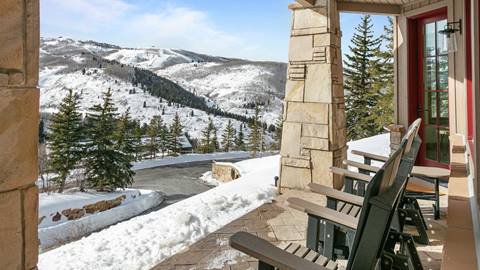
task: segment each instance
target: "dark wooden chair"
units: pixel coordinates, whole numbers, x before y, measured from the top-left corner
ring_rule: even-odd
[[[308,211],[304,211],[307,209],[316,209],[317,205],[301,199],[295,198],[289,198],[287,201],[292,208],[306,212],[308,216],[307,237],[307,247],[321,253],[328,258],[344,258],[348,257],[353,241],[353,236],[356,230],[356,226],[346,226],[332,220],[328,221],[316,212]],[[312,192],[318,193],[327,197],[327,208],[332,209],[332,216],[336,211],[349,216],[350,224],[355,224],[360,214],[364,198],[360,196],[336,190],[332,188],[312,183],[309,186]],[[397,176],[401,178],[406,179],[415,161],[419,149],[420,143],[419,138],[415,138],[419,122],[411,127],[402,141],[401,147],[405,153],[402,157]],[[366,187],[373,177],[362,173],[357,173],[342,169],[342,172],[346,178],[349,174],[352,181],[364,181]],[[402,233],[408,213],[402,210],[397,212],[393,228]],[[362,164],[360,162],[360,166],[372,173],[378,173],[380,168]],[[423,225],[420,230],[426,234]]]
[[[315,205],[315,209],[304,209],[310,212],[315,212],[326,220],[336,222],[343,225],[356,228],[355,234],[351,236],[353,240],[351,251],[346,268],[347,270],[355,269],[362,270],[377,269],[378,265],[382,269],[422,269],[422,267],[411,236],[391,230],[391,226],[400,197],[407,180],[396,177],[402,155],[402,149],[399,149],[386,161],[384,165],[373,177],[368,186],[362,205],[362,210],[358,219],[353,219],[349,216],[331,209]],[[309,270],[307,269],[344,269],[335,262],[311,249],[291,243],[283,249],[277,247],[262,239],[245,232],[240,232],[233,235],[230,239],[230,245],[234,248],[260,260],[259,270],[288,269]],[[399,249],[392,248],[392,242],[400,243]]]

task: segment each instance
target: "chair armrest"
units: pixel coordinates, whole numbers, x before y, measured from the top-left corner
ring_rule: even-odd
[[[259,260],[280,269],[296,270],[300,269],[311,270],[327,270],[327,268],[309,261],[287,252],[258,237],[246,232],[238,232],[229,238],[229,243],[231,247]]]
[[[332,167],[331,166],[330,171],[334,174],[346,177],[352,178],[355,180],[361,181],[369,183],[373,177],[368,175],[350,171],[346,169],[334,167]]]
[[[336,199],[336,200],[359,206],[363,205],[364,198],[360,196],[358,196],[348,193],[341,191],[325,186],[314,183],[310,183],[308,186],[312,192],[321,194],[327,196],[325,197]]]
[[[388,159],[388,157],[383,156],[374,154],[361,151],[356,150],[352,150],[351,153],[357,155],[365,157],[363,158],[368,158],[375,161],[386,162]]]
[[[378,167],[373,166],[362,163],[349,160],[344,160],[343,163],[345,165],[355,167],[359,169],[361,169],[369,172],[376,173],[381,169]]]
[[[328,220],[333,222],[337,224],[345,226],[349,228],[356,229],[358,224],[357,218],[345,214],[332,209],[327,208],[307,201],[299,198],[288,198],[287,201],[288,205],[292,208],[320,218]]]

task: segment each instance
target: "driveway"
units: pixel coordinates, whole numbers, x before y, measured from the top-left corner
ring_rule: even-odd
[[[211,170],[212,161],[200,161],[198,162],[184,163],[159,167],[140,170],[136,171],[136,175],[134,177],[135,182],[132,187],[134,188],[154,190],[164,193],[164,202],[158,207],[150,210],[157,210],[164,207],[213,188],[213,186],[209,186],[199,179],[200,176],[206,172]],[[243,159],[233,159],[231,160],[221,160],[228,162],[237,162]]]

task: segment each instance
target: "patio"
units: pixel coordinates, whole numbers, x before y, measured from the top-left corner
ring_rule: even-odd
[[[200,269],[256,269],[258,261],[231,248],[228,244],[229,237],[239,231],[247,231],[279,246],[287,242],[291,242],[305,245],[306,237],[307,215],[291,208],[286,205],[286,199],[290,197],[300,197],[324,205],[325,201],[324,197],[307,191],[291,190],[285,190],[283,194],[277,196],[273,203],[264,205],[227,225],[221,229],[210,234],[205,238],[192,245],[189,249],[166,260],[153,269],[159,270]],[[446,220],[447,196],[441,196],[441,203],[442,214],[440,220],[433,220],[432,201],[419,201],[429,227],[430,246],[417,246],[424,269],[441,269],[442,254],[447,228]]]

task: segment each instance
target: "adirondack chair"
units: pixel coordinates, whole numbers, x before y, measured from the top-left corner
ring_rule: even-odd
[[[308,216],[307,237],[307,247],[321,253],[328,258],[344,258],[348,256],[353,243],[353,236],[355,232],[355,228],[344,226],[340,226],[335,221],[327,222],[322,216],[306,211]],[[363,197],[336,190],[332,188],[312,183],[309,186],[312,192],[321,194],[327,196],[327,208],[335,210],[349,216],[351,224],[354,224],[360,213],[363,202]],[[421,143],[419,138],[415,138],[420,123],[418,120],[416,124],[411,126],[402,142],[401,147],[406,154],[402,157],[397,177],[406,179],[414,163]],[[298,198],[289,198],[287,201],[292,208],[302,211],[306,209],[315,209],[317,205]],[[402,210],[397,213],[393,227],[398,231],[402,233],[408,213]],[[341,170],[345,174],[351,174],[350,180],[355,181],[364,181],[367,185],[371,179],[370,175],[359,174],[345,170]],[[370,172],[377,173],[380,168],[370,166],[371,168],[364,167]],[[419,235],[427,235],[423,225],[420,230]]]
[[[406,188],[402,194],[399,209],[399,223],[398,225],[401,232],[406,224],[414,226],[418,235],[412,235],[416,243],[427,245],[429,244],[429,238],[427,232],[428,228],[418,202],[416,198],[421,198],[421,196],[416,197],[414,193],[410,193]],[[421,140],[418,136],[419,128],[421,123],[421,119],[418,119],[412,123],[402,141],[406,140],[409,133],[413,128],[416,128],[415,134],[415,138],[410,148],[407,146],[406,152],[404,156],[405,163],[404,165],[409,167],[406,171],[410,174],[415,164],[415,161],[421,145]],[[380,162],[384,162],[389,158],[356,150],[352,150],[352,154],[359,155],[364,157],[364,163],[352,162],[346,162],[344,163],[350,166],[357,167],[360,173],[366,174],[375,173],[379,168],[371,165],[373,161]],[[412,181],[411,175],[407,175],[408,181]]]
[[[390,229],[399,201],[399,197],[406,183],[406,179],[401,179],[396,176],[401,157],[401,149],[398,149],[371,180],[365,195],[360,216],[355,223],[349,216],[331,209],[318,206],[314,209],[305,209],[314,212],[328,220],[356,228],[352,248],[346,268],[339,267],[336,261],[331,260],[311,249],[291,243],[283,249],[277,247],[262,239],[245,232],[239,232],[230,237],[230,246],[246,254],[259,259],[259,270],[287,269],[292,270],[321,270],[330,269],[365,270],[381,268],[386,270],[395,269],[423,269],[414,245],[411,236],[395,232]],[[392,249],[392,244],[396,240],[400,245],[398,250]]]

